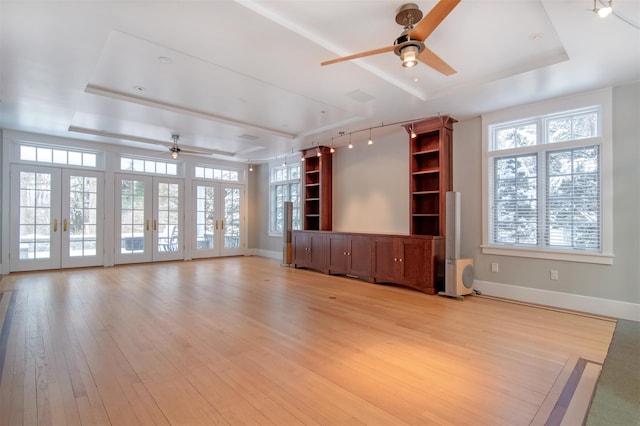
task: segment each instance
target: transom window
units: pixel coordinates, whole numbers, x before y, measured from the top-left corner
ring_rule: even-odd
[[[610,256],[610,240],[605,211],[610,211],[610,198],[603,197],[607,187],[604,177],[609,175],[607,157],[610,144],[603,138],[603,109],[602,104],[524,119],[490,123],[486,128],[488,139],[486,144],[487,196],[486,224],[483,247],[485,253],[584,261],[598,263],[611,263],[597,256]]]
[[[195,166],[195,177],[200,179],[215,180],[235,182],[239,182],[239,173],[237,170],[233,170],[218,168],[199,166]]]
[[[29,161],[43,163],[66,165],[86,167],[93,168],[97,168],[97,154],[93,152],[87,152],[59,147],[53,147],[39,146],[24,144],[20,144],[19,149],[19,158],[23,161]]]
[[[120,162],[120,170],[125,171],[131,171],[143,173],[177,176],[178,172],[178,167],[176,163],[162,161],[156,160],[142,159],[130,157],[121,157]]]
[[[300,208],[300,163],[293,163],[276,167],[272,167],[270,171],[270,233],[282,233],[284,229],[285,211],[284,203],[288,201],[292,202],[292,229],[301,229],[300,222],[301,213]]]

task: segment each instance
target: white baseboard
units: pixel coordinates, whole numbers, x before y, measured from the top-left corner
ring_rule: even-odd
[[[281,260],[283,255],[282,252],[278,251],[259,249],[251,249],[247,251],[252,255],[264,257]]]
[[[491,282],[474,280],[474,288],[484,294],[514,300],[566,309],[600,315],[635,321],[640,321],[640,304],[636,304],[613,300],[538,289],[503,284]]]

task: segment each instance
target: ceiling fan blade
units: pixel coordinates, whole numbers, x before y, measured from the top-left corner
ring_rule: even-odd
[[[431,50],[429,48],[425,47],[418,57],[418,61],[419,60],[437,71],[447,76],[451,75],[456,73],[457,71],[448,64]]]
[[[410,33],[410,38],[416,40],[424,41],[440,24],[455,7],[459,4],[461,0],[440,0],[431,10],[415,27]]]
[[[375,55],[392,51],[394,50],[394,45],[386,47],[372,50],[351,55],[330,60],[321,62],[321,66],[329,65],[340,62]]]

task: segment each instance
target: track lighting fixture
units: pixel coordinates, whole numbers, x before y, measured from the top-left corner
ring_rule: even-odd
[[[366,145],[373,145],[372,131],[375,129],[398,125],[402,126],[405,130],[410,132],[411,139],[418,137],[415,132],[414,123],[425,119],[423,118],[413,118],[410,120],[401,121],[389,123],[383,123],[349,132],[348,149],[353,149],[354,145],[352,142],[352,133],[356,134],[367,131],[369,132],[369,137]],[[319,149],[319,146],[325,144],[329,145],[329,151],[332,155],[336,150],[334,147],[334,137],[331,137],[330,140],[322,141],[313,141],[310,147],[300,149],[312,152],[313,148],[316,148],[316,154],[318,157],[322,154]],[[339,130],[337,138],[339,139],[346,136],[347,132]],[[302,155],[300,161],[304,161],[304,155]],[[441,116],[439,112],[437,116]]]
[[[249,164],[249,172],[253,172],[254,168],[253,170],[253,166],[251,162]]]
[[[612,13],[612,0],[609,0],[607,6],[599,8],[597,6],[597,0],[594,0],[594,5],[593,12],[597,14],[602,18],[606,18],[608,16]]]

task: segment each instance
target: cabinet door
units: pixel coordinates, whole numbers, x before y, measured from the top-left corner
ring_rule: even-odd
[[[427,286],[431,281],[431,271],[429,259],[430,259],[430,241],[418,239],[400,239],[401,248],[400,264],[402,269],[402,283],[414,287],[418,287],[422,288]]]
[[[309,239],[309,267],[320,271],[327,272],[327,239],[326,235],[322,234],[310,234]]]
[[[334,274],[346,274],[348,270],[347,267],[347,235],[333,235],[329,234],[327,238],[328,252],[329,259],[328,260],[328,265],[329,273]]]
[[[309,237],[307,233],[301,232],[293,232],[293,264],[297,267],[308,267],[308,259]]]
[[[354,275],[360,278],[370,278],[372,274],[372,247],[371,238],[368,236],[360,236],[352,235],[348,237],[347,252],[347,269],[349,274]]]
[[[398,268],[398,257],[396,250],[396,238],[379,237],[374,239],[374,254],[375,258],[374,263],[374,280],[382,282],[398,282],[399,275]]]

